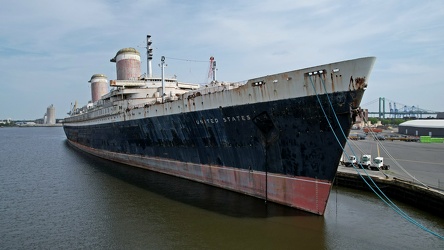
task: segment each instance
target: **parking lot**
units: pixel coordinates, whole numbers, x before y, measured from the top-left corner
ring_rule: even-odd
[[[385,140],[375,140],[374,136],[368,135],[363,139],[353,140],[349,140],[345,148],[346,155],[355,155],[359,159],[362,154],[370,154],[373,158],[378,156],[378,151],[380,156],[384,157],[384,163],[390,165],[390,170],[384,172],[392,176],[410,181],[415,181],[413,177],[427,185],[444,190],[444,143],[422,143],[413,141],[393,140],[389,138],[404,138],[401,136],[397,137],[391,136],[391,133],[381,133]]]

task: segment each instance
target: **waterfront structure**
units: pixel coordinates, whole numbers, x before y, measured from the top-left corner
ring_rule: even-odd
[[[427,136],[440,137],[444,137],[444,120],[440,119],[428,119],[424,120],[412,120],[401,123],[398,127],[398,132],[401,134],[417,136]]]
[[[47,109],[47,111],[44,115],[43,120],[43,124],[54,125],[56,123],[55,112],[55,108],[52,103]]]

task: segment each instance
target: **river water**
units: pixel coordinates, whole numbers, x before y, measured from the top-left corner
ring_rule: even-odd
[[[323,217],[271,203],[266,204],[261,200],[221,189],[100,159],[75,150],[68,145],[62,128],[35,127],[31,128],[0,128],[0,249],[157,249],[444,249],[444,240],[426,232],[401,217],[371,193],[336,187],[332,189],[326,213]],[[444,217],[437,217],[395,201],[397,205],[418,222],[439,234],[444,236]]]

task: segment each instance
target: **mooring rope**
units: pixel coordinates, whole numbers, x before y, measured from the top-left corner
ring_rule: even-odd
[[[366,184],[380,199],[397,213],[408,221],[427,232],[443,240],[444,240],[444,237],[437,233],[427,228],[412,218],[403,211],[386,196],[384,192],[382,192],[373,180],[369,175],[360,162],[359,165],[364,171],[367,176],[375,186],[380,193],[384,196],[384,198],[379,194],[375,190],[365,179],[355,166],[353,167],[362,179]],[[341,148],[346,155],[348,158],[348,156],[340,142],[340,141],[334,130],[332,125],[322,105],[322,103],[314,85],[311,75],[309,75],[309,78],[314,91],[322,111],[331,129],[333,134]],[[325,82],[322,78],[322,75],[319,75],[324,88],[325,94],[327,97],[330,106],[332,110],[341,132],[345,139],[348,139],[344,132],[337,116],[334,109],[333,104],[332,104],[325,86]],[[355,154],[352,147],[349,145],[351,152]]]
[[[427,188],[429,188],[427,185],[420,181],[401,166],[398,162],[388,151],[383,145],[377,137],[375,132],[371,129],[369,129],[370,134],[374,137],[377,143],[392,161],[405,173],[409,176],[415,181],[416,181],[422,185]],[[367,123],[367,121],[364,116],[364,122]]]

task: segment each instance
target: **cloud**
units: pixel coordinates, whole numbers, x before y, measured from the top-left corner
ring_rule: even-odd
[[[382,95],[392,95],[403,93],[402,97],[411,96],[412,90],[422,91],[429,87],[433,89],[430,94],[443,93],[442,81],[434,73],[439,72],[444,59],[444,3],[437,1],[418,2],[414,1],[291,1],[211,1],[192,2],[151,0],[123,1],[97,0],[58,1],[43,0],[39,1],[9,1],[3,4],[0,10],[0,35],[0,64],[3,80],[0,84],[3,89],[0,93],[0,117],[38,118],[52,102],[60,119],[69,107],[69,103],[77,99],[82,105],[90,99],[88,81],[94,73],[103,73],[111,79],[115,77],[115,64],[108,62],[118,50],[125,47],[133,47],[139,50],[144,59],[145,35],[151,33],[154,44],[154,74],[160,74],[157,65],[161,56],[205,61],[213,55],[218,62],[218,79],[226,81],[236,81],[336,61],[366,56],[378,57],[371,80],[371,84],[363,100],[373,100]],[[180,80],[191,82],[204,82],[209,66],[205,63],[168,59],[167,75],[177,75]],[[420,99],[421,105],[438,110],[443,108],[436,100],[429,98]],[[22,98],[20,107],[13,110],[2,108],[15,101],[18,95]],[[146,69],[146,62],[142,61],[142,71]],[[8,91],[15,94],[14,98],[9,97]]]

